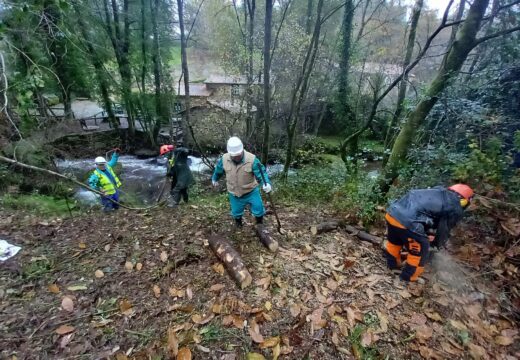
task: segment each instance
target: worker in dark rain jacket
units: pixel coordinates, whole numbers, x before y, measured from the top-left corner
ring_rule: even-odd
[[[237,227],[242,227],[242,217],[246,207],[250,206],[251,211],[256,220],[257,225],[262,224],[265,211],[258,184],[262,184],[262,190],[266,193],[272,192],[272,188],[269,177],[264,167],[255,155],[244,150],[243,142],[237,137],[231,137],[227,143],[227,153],[222,156],[219,160],[213,174],[212,179],[213,186],[218,186],[219,179],[225,174],[227,187],[231,208],[231,214],[235,221]]]
[[[385,218],[387,222],[388,238],[383,248],[389,269],[401,269],[401,251],[404,247],[408,252],[405,265],[402,269],[400,279],[407,281],[416,281],[424,271],[424,267],[429,254],[430,246],[443,247],[449,239],[450,231],[462,218],[464,211],[469,205],[474,194],[473,190],[465,184],[456,184],[448,188],[438,187],[427,189],[419,189],[411,191],[388,207]]]
[[[111,160],[107,163],[106,159],[101,156],[95,158],[96,170],[95,168],[88,180],[90,187],[103,193],[101,200],[103,206],[103,210],[107,212],[118,209],[119,195],[119,188],[121,184],[120,180],[113,170],[116,165],[119,158],[120,148],[115,148]]]
[[[172,184],[170,193],[171,195],[171,200],[169,204],[170,207],[175,207],[180,204],[181,196],[186,204],[190,198],[188,192],[189,186],[193,184],[194,180],[192,173],[189,166],[188,149],[183,147],[180,147],[173,151],[173,165],[167,174],[172,178]]]

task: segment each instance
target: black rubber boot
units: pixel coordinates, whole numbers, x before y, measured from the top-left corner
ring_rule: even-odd
[[[263,224],[263,216],[259,216],[261,217],[255,217],[256,223],[257,224]]]
[[[242,217],[237,218],[233,219],[235,220],[235,226],[239,229],[241,229],[243,226],[243,222]]]

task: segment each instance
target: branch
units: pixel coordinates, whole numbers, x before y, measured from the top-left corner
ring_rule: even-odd
[[[243,30],[242,31],[242,26],[238,12],[236,5],[236,0],[232,0],[234,11],[235,11],[236,17],[242,37],[244,40],[245,43],[246,36]]]
[[[186,38],[186,43],[188,42],[192,31],[198,17],[198,15],[205,0],[201,0],[200,4],[199,5],[193,21],[190,28]]]
[[[103,193],[91,187],[72,178],[59,173],[53,171],[19,162],[19,161],[2,156],[0,156],[0,161],[2,161],[28,169],[38,171],[70,181],[81,187],[101,196],[106,196]],[[141,208],[132,207],[119,203],[111,198],[107,197],[110,201],[124,208],[131,210],[146,210],[154,208],[159,206],[163,204],[157,204],[149,207]]]
[[[502,36],[512,33],[516,31],[520,31],[520,26],[519,26],[497,32],[481,38],[475,40],[474,44],[474,48],[475,47],[480,44],[491,39]]]
[[[271,68],[272,62],[276,48],[277,48],[278,40],[282,26],[285,20],[286,15],[289,7],[292,1],[293,0],[289,0],[286,5],[283,12],[279,27],[278,27],[276,35],[274,40],[273,47],[271,54],[270,61],[270,65],[269,65]]]
[[[322,25],[331,17],[338,11],[345,6],[348,0],[347,0],[332,10],[326,15],[321,19],[320,25]],[[355,11],[357,7],[358,7],[362,0],[359,0],[355,6],[353,7],[352,11]]]

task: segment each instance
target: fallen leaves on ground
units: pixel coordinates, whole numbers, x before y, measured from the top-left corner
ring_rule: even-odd
[[[134,264],[132,262],[128,261],[126,261],[124,266],[127,271],[130,272],[133,270]]]
[[[221,275],[224,275],[225,270],[223,264],[221,263],[216,263],[212,265],[212,269],[217,273]]]
[[[56,329],[55,332],[59,335],[63,335],[68,334],[74,331],[76,329],[72,326],[68,325],[62,325]]]
[[[179,351],[178,346],[179,346],[179,342],[174,330],[174,329],[170,328],[167,332],[167,351],[169,356],[173,358],[176,357]]]
[[[196,314],[191,317],[193,318],[191,318],[194,323],[201,325],[203,325],[211,321],[215,316],[215,314],[214,313],[210,313],[205,317],[204,318],[200,315]]]
[[[167,262],[168,258],[168,253],[167,255],[166,251],[162,251],[160,255],[160,258],[162,262]]]
[[[191,350],[187,347],[182,347],[182,348],[178,350],[178,354],[177,355],[176,360],[191,360],[192,358]]]
[[[98,270],[95,271],[95,276],[96,278],[100,278],[104,277],[104,275],[103,271],[98,269]]]
[[[266,360],[264,356],[262,354],[256,353],[248,353],[246,356],[246,360]]]
[[[252,320],[248,329],[249,335],[250,333],[251,338],[254,342],[259,343],[259,344],[264,342],[264,338],[263,337],[260,333],[260,329],[258,324],[257,324],[255,320]]]
[[[264,340],[259,346],[261,349],[270,348],[274,347],[280,343],[280,337],[278,336],[274,337],[271,337]]]
[[[158,298],[159,298],[161,294],[161,290],[159,286],[157,285],[153,285],[152,290],[154,294],[155,297]]]
[[[48,289],[51,293],[58,294],[60,291],[59,287],[57,286],[59,285],[54,284],[50,284],[48,287]]]
[[[65,311],[72,312],[74,309],[74,303],[71,297],[65,296],[62,300],[61,306]]]

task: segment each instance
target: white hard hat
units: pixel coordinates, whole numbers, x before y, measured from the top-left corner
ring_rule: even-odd
[[[106,164],[106,162],[107,162],[105,158],[101,156],[99,156],[95,158],[95,164]]]
[[[237,137],[235,136],[229,139],[227,143],[227,150],[230,155],[233,156],[241,155],[244,149],[242,141]]]

